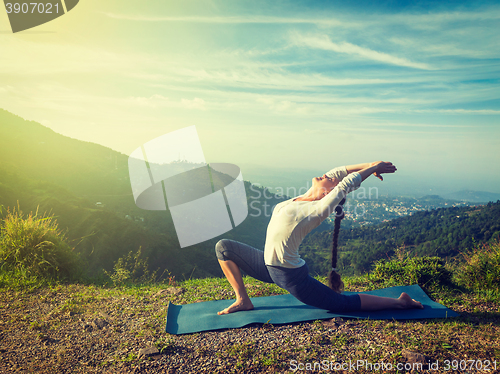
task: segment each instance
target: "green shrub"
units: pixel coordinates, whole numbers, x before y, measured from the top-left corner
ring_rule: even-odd
[[[53,216],[38,215],[38,209],[35,215],[31,212],[25,217],[19,208],[12,211],[7,210],[6,217],[1,220],[0,231],[0,266],[3,271],[18,272],[28,277],[32,276],[40,278],[67,278],[75,274],[77,258],[68,244],[64,233],[59,229],[56,221]]]
[[[465,262],[459,267],[455,277],[457,283],[470,289],[478,291],[489,290],[500,291],[500,243],[498,240],[491,243],[478,245],[468,253],[462,253]]]
[[[130,251],[127,255],[119,258],[115,263],[113,268],[113,272],[109,272],[105,271],[106,275],[110,277],[115,286],[119,286],[129,284],[152,283],[157,279],[157,271],[150,273],[148,269],[148,258],[141,258],[142,254],[142,248],[139,248],[137,252]]]
[[[434,287],[440,285],[449,285],[451,282],[451,272],[446,268],[443,260],[438,257],[415,257],[409,258],[408,256],[399,254],[396,259],[378,261],[372,274],[375,277],[385,281],[392,281],[399,284],[405,285],[418,284],[424,287]]]

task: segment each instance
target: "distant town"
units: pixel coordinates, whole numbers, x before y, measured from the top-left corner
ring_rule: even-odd
[[[342,224],[343,228],[351,228],[358,227],[386,222],[395,218],[410,215],[417,211],[430,210],[440,208],[483,205],[482,204],[463,201],[449,200],[444,199],[437,195],[430,195],[419,198],[396,196],[380,196],[375,199],[362,199],[348,198],[344,206],[345,217]],[[333,224],[335,216],[333,215],[328,218],[328,222]]]

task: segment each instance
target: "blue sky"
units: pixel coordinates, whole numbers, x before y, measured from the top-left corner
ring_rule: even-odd
[[[25,118],[35,120],[65,135],[105,145],[128,155],[145,142],[176,129],[196,125],[207,162],[234,162],[255,179],[260,169],[323,171],[338,165],[382,159],[392,161],[398,166],[398,173],[387,180],[402,186],[409,182],[442,192],[467,188],[500,193],[500,93],[499,86],[500,54],[500,7],[493,2],[327,1],[306,2],[292,1],[109,1],[85,0],[63,17],[34,29],[12,35],[5,14],[0,15],[0,106]]]

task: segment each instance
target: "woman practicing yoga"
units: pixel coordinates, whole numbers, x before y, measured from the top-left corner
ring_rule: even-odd
[[[330,275],[330,288],[309,275],[308,266],[298,253],[299,246],[306,235],[330,215],[348,193],[358,188],[363,180],[373,174],[381,180],[384,173],[394,173],[397,169],[392,163],[379,161],[372,163],[361,164],[335,168],[320,177],[313,178],[311,187],[304,195],[278,203],[273,211],[267,230],[264,252],[239,242],[225,239],[219,241],[216,246],[216,252],[221,268],[236,293],[236,300],[232,305],[218,313],[219,315],[253,309],[253,305],[245,289],[240,269],[250,276],[267,283],[274,283],[286,290],[303,303],[319,308],[337,312],[366,310],[423,308],[421,303],[412,299],[408,294],[404,293],[398,298],[393,298],[362,294],[348,295],[341,294],[343,283],[333,266]],[[336,222],[336,231],[338,235],[338,226]]]

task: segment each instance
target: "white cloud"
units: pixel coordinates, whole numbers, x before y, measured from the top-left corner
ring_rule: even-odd
[[[431,44],[426,40],[419,39],[401,38],[394,37],[389,39],[389,41],[403,48],[411,49],[415,51],[425,52],[429,56],[464,56],[476,58],[488,57],[498,52],[494,50],[484,49],[473,49],[467,46],[463,47],[457,46],[457,42],[453,41],[446,44],[439,41]]]
[[[255,88],[267,88],[297,90],[303,90],[311,87],[336,86],[367,85],[393,83],[394,81],[376,78],[334,78],[324,74],[316,73],[307,74],[290,72],[282,69],[276,68],[275,69],[243,66],[223,69],[211,68],[196,69],[170,66],[168,78],[177,81],[185,83],[199,82],[212,83],[216,83],[220,86],[224,85],[235,86],[242,88],[254,87]],[[399,82],[405,81],[405,79],[400,79]]]
[[[295,34],[292,37],[292,42],[299,46],[303,46],[311,48],[320,49],[357,56],[367,59],[389,64],[409,67],[417,69],[432,70],[433,68],[427,64],[410,61],[404,58],[394,56],[366,48],[347,42],[335,43],[331,41],[329,37],[325,35],[313,36],[306,36]]]
[[[197,98],[192,99],[194,100],[185,99],[181,99],[181,106],[185,108],[192,109],[196,109],[205,110],[205,102],[203,99]]]

